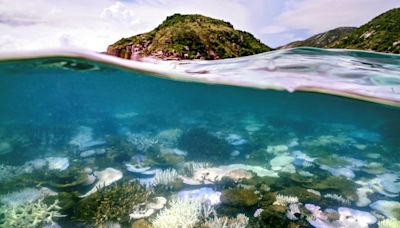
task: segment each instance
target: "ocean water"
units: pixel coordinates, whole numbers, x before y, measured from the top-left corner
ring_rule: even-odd
[[[140,64],[92,53],[37,53],[18,56],[2,56],[0,67],[0,227],[43,227],[49,225],[65,227],[144,227],[152,223],[156,227],[287,227],[294,224],[303,227],[379,227],[385,219],[394,224],[400,219],[400,57],[395,55],[339,50],[333,51],[301,48],[236,59],[206,62],[158,62],[150,59]]]

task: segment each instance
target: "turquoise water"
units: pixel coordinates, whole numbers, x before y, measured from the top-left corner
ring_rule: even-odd
[[[21,227],[22,221],[32,225],[32,218],[22,216],[30,205],[38,204],[45,208],[56,202],[59,207],[48,209],[57,214],[40,217],[37,228],[55,222],[62,227],[90,227],[114,223],[127,227],[139,220],[138,215],[158,227],[171,227],[165,220],[173,221],[164,214],[176,206],[183,207],[189,198],[192,205],[209,206],[214,212],[205,215],[187,205],[193,217],[186,222],[172,227],[199,227],[202,223],[211,227],[224,219],[234,227],[286,227],[293,223],[301,227],[329,225],[333,227],[377,226],[377,222],[387,218],[400,219],[399,195],[400,191],[400,109],[394,105],[389,105],[315,92],[298,91],[292,92],[215,84],[208,84],[168,79],[114,65],[74,57],[45,57],[0,62],[0,198],[1,206],[0,227]],[[357,81],[345,81],[357,89],[356,96],[367,95],[363,99],[397,104],[399,79],[398,57],[375,54],[359,53],[357,57],[349,56],[368,68],[346,67],[347,59],[331,54],[341,72],[322,75],[339,83],[338,75]],[[224,76],[224,69],[234,77],[235,63],[238,67],[237,74],[244,70],[240,68],[252,59],[246,58],[229,62],[201,63],[192,66],[178,63],[178,68],[202,77],[205,71]],[[293,72],[320,77],[322,73],[312,67],[290,68],[283,59],[296,57],[288,54],[274,60],[266,71],[276,75]],[[327,54],[305,53],[299,51],[295,55],[304,55],[302,66],[317,64],[306,58],[329,61]],[[348,208],[365,212],[371,220],[354,221],[343,217]],[[156,197],[163,197],[168,201],[161,210],[149,206]],[[311,205],[320,206],[322,211],[331,208],[319,217],[309,209]],[[392,205],[390,213],[378,207],[383,202]],[[174,211],[173,215],[185,222],[185,215]],[[14,210],[20,223],[12,223]],[[102,179],[106,172],[111,170],[108,180]],[[114,204],[100,204],[111,198]],[[116,212],[118,208],[123,208],[123,213]],[[107,215],[105,219],[100,219],[102,213]],[[198,190],[189,194],[188,190]],[[240,213],[247,217],[237,217]]]

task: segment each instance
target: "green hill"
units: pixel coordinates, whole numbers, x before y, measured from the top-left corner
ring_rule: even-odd
[[[346,48],[367,50],[371,50],[381,52],[400,53],[400,8],[396,8],[386,12],[376,17],[366,24],[357,29],[346,37],[345,37],[325,47],[332,48]]]
[[[145,56],[151,56],[163,59],[219,59],[228,58],[251,55],[272,50],[271,48],[262,43],[251,34],[243,31],[237,30],[228,22],[199,15],[186,15],[176,14],[167,17],[165,21],[152,31],[127,38],[124,38],[109,46],[106,53],[128,59],[134,59]]]
[[[283,46],[278,49],[281,49],[292,48],[305,46],[310,47],[315,47],[322,48],[335,42],[343,38],[351,33],[356,29],[358,28],[354,27],[338,27],[340,28],[333,29],[326,32],[315,35],[303,41],[298,41],[292,42]]]

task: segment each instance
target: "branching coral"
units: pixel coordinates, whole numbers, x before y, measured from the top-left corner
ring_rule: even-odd
[[[326,194],[325,193],[324,198],[334,199],[332,200],[334,200],[347,205],[351,204],[350,200],[343,198],[343,196],[336,194],[328,194],[330,193]]]
[[[177,180],[178,176],[177,171],[174,169],[168,169],[164,170],[158,170],[155,172],[154,181],[154,185],[162,185],[167,187],[172,184]]]
[[[395,228],[400,227],[400,221],[395,219],[386,219],[378,222],[378,227],[381,228]]]
[[[279,193],[276,197],[276,199],[274,203],[272,204],[274,205],[287,206],[289,204],[294,204],[299,202],[297,197],[289,196],[279,195]]]
[[[111,185],[107,187],[99,189],[98,191],[81,200],[78,204],[75,213],[77,218],[81,220],[99,225],[109,221],[114,221],[125,222],[129,221],[129,214],[135,206],[147,202],[151,193],[150,191],[136,182],[123,182],[123,183]]]
[[[183,227],[187,228],[194,227],[198,223],[201,216],[201,210],[202,206],[200,201],[196,201],[185,199],[180,199],[174,198],[169,203],[170,207],[162,210],[152,222],[154,227],[157,228]]]
[[[204,224],[206,227],[213,228],[245,228],[248,224],[249,218],[247,217],[243,214],[239,214],[235,217],[237,218],[220,217],[214,217],[213,219],[209,220]]]
[[[30,203],[20,204],[16,206],[4,206],[0,208],[0,214],[2,218],[0,221],[0,227],[18,228],[22,227],[26,228],[37,227],[48,224],[55,224],[54,220],[61,217],[66,217],[58,212],[61,209],[58,205],[58,199],[53,204],[49,205],[45,204],[40,198],[36,203]]]

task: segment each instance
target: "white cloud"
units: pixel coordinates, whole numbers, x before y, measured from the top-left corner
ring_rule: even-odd
[[[112,5],[108,7],[103,10],[100,16],[106,23],[112,26],[125,27],[133,29],[135,25],[139,24],[140,20],[136,17],[135,13],[124,4],[120,2],[117,2]]]
[[[127,37],[151,30],[159,24],[168,16],[174,13],[189,14],[197,13],[231,22],[238,29],[249,31],[266,43],[275,46],[290,42],[293,38],[302,37],[343,25],[360,25],[378,14],[396,6],[400,6],[399,0],[245,0],[135,0],[127,1],[105,0],[37,0],[33,1],[15,0],[0,0],[0,44],[0,51],[28,50],[64,47],[68,48],[72,47],[88,49],[98,51],[105,51],[108,45],[123,37]],[[305,35],[304,31],[309,31]]]
[[[272,34],[281,33],[287,31],[287,27],[274,25],[269,25],[271,26],[267,26],[263,28],[262,28],[261,32],[265,34]]]
[[[396,0],[304,0],[301,2],[293,3],[289,9],[285,11],[274,20],[274,26],[285,26],[294,29],[306,29],[312,34],[318,33],[341,26],[359,26],[367,22],[379,14],[389,9],[400,6],[400,1]]]

